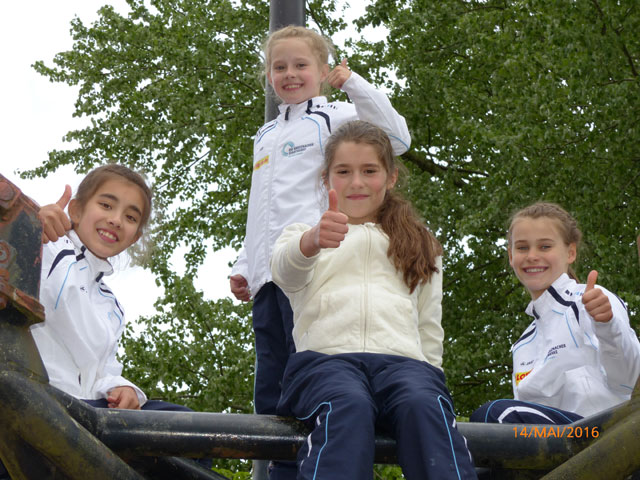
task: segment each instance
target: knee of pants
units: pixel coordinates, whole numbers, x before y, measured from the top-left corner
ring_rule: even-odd
[[[471,422],[484,423],[486,422],[491,423],[495,423],[496,421],[495,419],[491,419],[487,418],[488,409],[492,402],[487,402],[477,409],[470,415],[469,420]]]
[[[334,411],[338,412],[342,415],[348,415],[355,420],[358,419],[361,421],[374,421],[377,414],[377,409],[371,396],[361,391],[350,391],[334,397],[330,402]]]

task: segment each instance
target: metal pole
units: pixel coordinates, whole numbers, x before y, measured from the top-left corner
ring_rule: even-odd
[[[269,34],[287,25],[293,25],[306,26],[306,17],[304,0],[270,0]],[[268,122],[277,117],[278,111],[277,107],[280,102],[270,85],[267,83],[266,91],[265,112],[265,122]]]
[[[306,26],[306,21],[305,4],[304,0],[270,0],[269,33],[273,32],[288,25],[293,25]],[[280,102],[267,80],[265,91],[265,123],[270,121],[276,118],[278,114],[278,106]],[[268,480],[268,461],[262,460],[255,460],[253,463],[253,480]]]

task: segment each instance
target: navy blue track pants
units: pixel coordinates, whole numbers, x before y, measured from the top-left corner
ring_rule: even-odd
[[[252,312],[256,355],[254,392],[254,404],[256,413],[263,414],[275,414],[277,405],[281,394],[282,379],[289,356],[296,351],[292,335],[293,325],[293,313],[288,299],[282,290],[273,282],[268,282],[260,288],[254,299]],[[270,480],[294,480],[296,474],[295,465],[291,462],[272,462],[269,475]]]
[[[511,423],[534,424],[558,424],[560,425],[572,423],[583,418],[578,414],[543,405],[535,403],[509,399],[501,399],[492,401],[486,403],[473,412],[470,418],[470,422],[491,423]]]
[[[366,353],[327,355],[304,350],[291,356],[283,379],[283,394],[277,410],[280,415],[292,415],[306,422],[313,430],[298,453],[298,479],[321,480],[371,480],[373,471],[376,427],[397,441],[398,461],[407,480],[472,479],[476,475],[465,440],[456,428],[452,401],[446,387],[444,373],[427,363],[400,356]]]
[[[292,336],[293,324],[293,315],[289,301],[283,291],[274,282],[269,282],[262,286],[255,297],[252,310],[255,339],[256,360],[254,394],[255,412],[261,414],[275,414],[278,401],[280,397],[282,377],[290,354],[295,353],[295,347]]]

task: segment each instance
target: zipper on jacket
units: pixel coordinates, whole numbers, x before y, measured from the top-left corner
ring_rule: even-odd
[[[370,306],[370,270],[371,248],[371,235],[368,227],[362,224],[366,239],[366,244],[365,249],[366,253],[364,261],[364,314],[363,319],[364,323],[363,352],[367,352],[367,341],[369,333],[370,321],[370,315],[371,311]]]
[[[269,170],[269,176],[267,186],[268,193],[267,204],[265,219],[265,226],[264,224],[266,234],[264,241],[265,258],[267,263],[267,269],[264,274],[266,278],[270,277],[269,260],[271,257],[271,236],[270,219],[273,207],[272,199],[273,197],[273,183],[274,173],[276,166],[277,154],[276,154],[282,133],[282,131],[277,133],[276,138],[271,151],[269,152],[270,158],[269,162],[271,166]],[[289,109],[291,107],[287,107],[285,120],[288,119]],[[277,124],[275,128],[279,129],[279,124]],[[257,292],[253,292],[254,296]]]

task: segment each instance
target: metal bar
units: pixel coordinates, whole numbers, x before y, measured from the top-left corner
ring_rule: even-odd
[[[306,17],[304,0],[270,0],[269,34],[285,26],[291,25],[306,26]],[[265,123],[270,121],[276,118],[278,114],[278,106],[280,101],[269,84],[266,82],[265,97]]]
[[[166,412],[115,410],[95,410],[57,390],[60,401],[66,404],[69,413],[105,444],[123,455],[180,455],[225,458],[294,460],[298,449],[308,434],[308,429],[300,422],[293,419],[276,416],[195,412]],[[541,433],[524,437],[515,435],[514,430],[523,426],[500,424],[459,423],[458,428],[467,440],[477,466],[506,469],[551,470],[589,446],[598,439],[561,434],[549,435],[549,425],[527,425],[528,431]],[[627,417],[635,407],[629,403],[573,424],[574,429],[604,431]],[[395,441],[379,435],[376,439],[376,463],[396,463]]]
[[[556,468],[543,478],[547,480],[557,480],[573,478],[580,478],[586,480],[607,478],[614,479],[624,479],[633,474],[640,471],[640,380],[638,378],[630,401],[611,411],[609,416],[603,419],[598,427],[602,433],[596,441]],[[576,431],[584,431],[584,427],[580,422],[576,422]]]
[[[53,401],[47,390],[48,384],[43,384],[19,371],[14,371],[3,368],[0,372],[0,453],[4,464],[13,480],[66,478],[75,479],[88,478],[106,480],[115,478],[122,479],[139,480],[143,478],[127,465],[113,452],[71,418],[57,402]],[[5,318],[6,309],[2,313]]]
[[[269,34],[287,25],[293,25],[306,26],[305,0],[270,0],[269,19]],[[281,103],[265,76],[265,124],[278,116],[278,105]],[[253,480],[267,480],[268,476],[267,472],[268,462],[258,460],[253,462]]]

